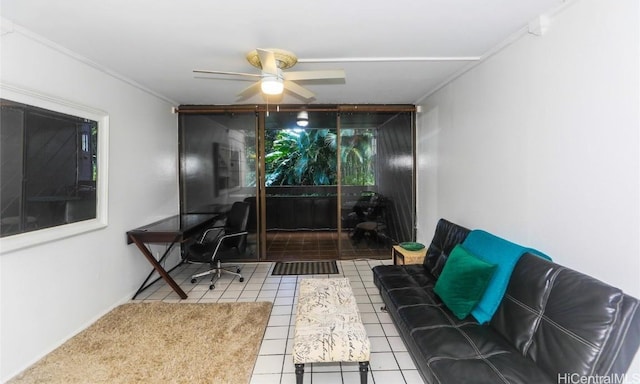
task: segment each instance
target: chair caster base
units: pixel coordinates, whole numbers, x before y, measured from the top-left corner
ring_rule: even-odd
[[[194,285],[197,281],[197,279],[193,278],[191,280],[192,285],[193,283]]]
[[[209,290],[212,290],[216,287],[214,286],[216,285],[212,284],[210,285],[209,286]]]
[[[239,279],[239,282],[243,282],[244,280],[243,276],[242,278],[241,276]]]

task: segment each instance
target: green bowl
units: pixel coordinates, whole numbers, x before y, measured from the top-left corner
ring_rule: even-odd
[[[401,248],[411,251],[417,251],[422,249],[425,248],[425,245],[421,243],[413,242],[404,242],[399,244]]]

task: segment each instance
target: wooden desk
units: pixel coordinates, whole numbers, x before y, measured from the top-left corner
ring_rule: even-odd
[[[154,271],[157,271],[160,275],[182,299],[186,299],[187,295],[171,277],[161,264],[171,251],[175,244],[180,243],[195,235],[197,235],[210,226],[220,217],[220,214],[186,214],[173,216],[126,232],[127,238],[127,244],[134,243],[154,268],[147,277],[133,297],[133,299],[141,292],[153,283],[147,284]],[[166,250],[159,260],[156,260],[151,251],[145,244],[148,243],[165,243],[169,244]]]
[[[400,265],[411,264],[422,264],[426,255],[427,248],[426,247],[418,251],[410,251],[405,249],[398,245],[392,246],[392,257],[395,265],[402,264]]]

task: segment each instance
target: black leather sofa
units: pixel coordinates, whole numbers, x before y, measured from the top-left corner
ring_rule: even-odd
[[[490,322],[483,325],[478,324],[471,315],[459,321],[448,309],[434,292],[433,288],[451,250],[465,239],[470,230],[442,219],[438,223],[423,265],[386,265],[373,267],[374,282],[379,289],[385,305],[426,383],[536,383],[613,382],[607,380],[626,372],[640,344],[640,313],[638,300],[615,288],[593,278],[531,254],[524,254],[519,260],[511,276],[505,296]]]

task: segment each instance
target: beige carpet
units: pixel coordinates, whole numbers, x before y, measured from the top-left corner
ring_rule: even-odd
[[[86,329],[46,356],[9,383],[217,383],[249,383],[253,369],[270,314],[272,306],[271,302],[202,304],[153,302],[149,303],[130,303],[117,307]]]

